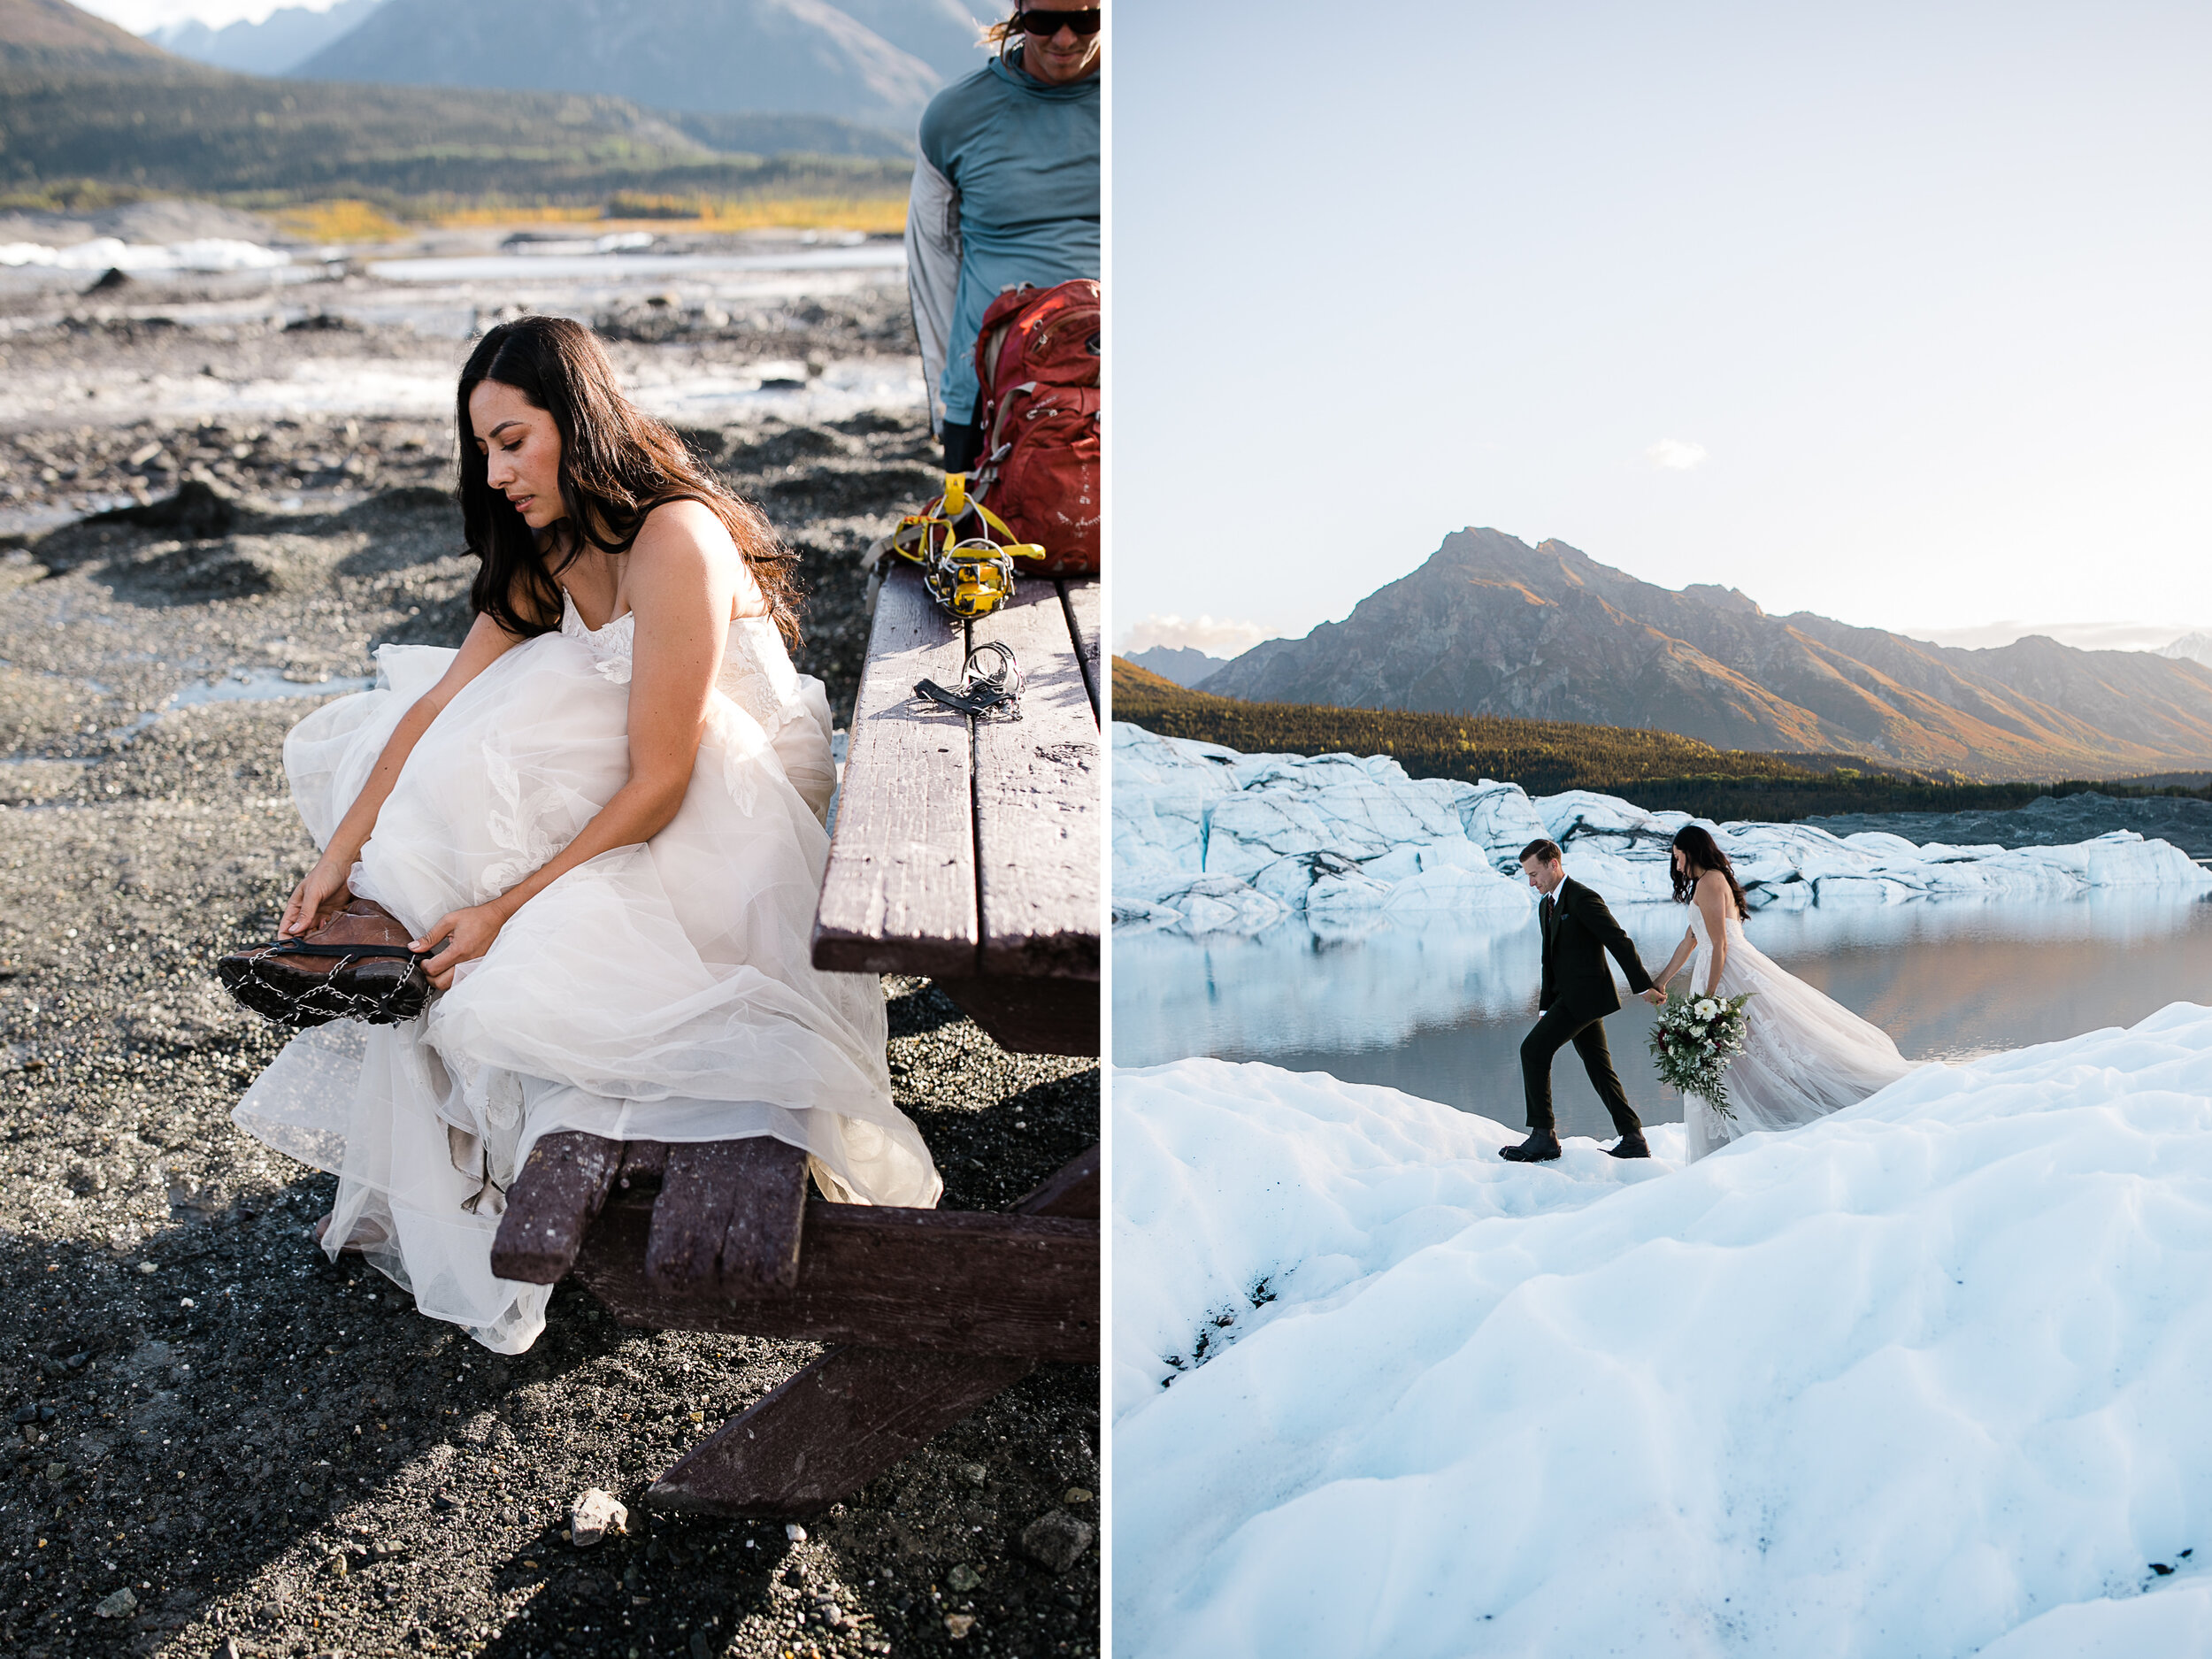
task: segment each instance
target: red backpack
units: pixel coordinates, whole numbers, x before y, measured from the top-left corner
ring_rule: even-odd
[[[1023,541],[1041,544],[1049,557],[1033,569],[1042,574],[1095,574],[1101,566],[1101,426],[1099,383],[1102,326],[1101,284],[1080,278],[1042,290],[1025,284],[1001,294],[985,312],[975,349],[984,440],[970,487]]]

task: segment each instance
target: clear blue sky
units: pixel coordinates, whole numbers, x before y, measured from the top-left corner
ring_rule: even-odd
[[[1269,634],[1299,634],[1423,561],[1448,531],[1471,523],[1566,542],[1653,582],[1737,585],[1763,604],[1924,634],[2023,622],[2081,642],[2160,642],[2212,618],[2212,11],[2205,4],[1429,4],[1371,29],[1340,4],[1118,0],[1114,17],[1110,394],[1116,641],[1234,644],[1240,636],[1139,626],[1148,616],[1209,617]]]

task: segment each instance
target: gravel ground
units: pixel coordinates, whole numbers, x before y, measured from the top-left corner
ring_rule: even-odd
[[[450,435],[431,423],[323,416],[248,426],[26,428],[0,437],[14,505],[65,504],[72,489],[156,502],[150,523],[77,524],[0,553],[0,1406],[18,1418],[0,1478],[0,1640],[30,1653],[1093,1654],[1100,1597],[1094,1544],[1059,1572],[1028,1557],[1020,1538],[1046,1515],[1095,1525],[1098,1372],[1047,1366],[793,1538],[783,1527],[649,1515],[637,1500],[650,1479],[710,1427],[772,1388],[818,1351],[803,1344],[621,1330],[581,1291],[557,1294],[547,1335],[525,1356],[492,1356],[357,1264],[327,1265],[307,1238],[333,1187],[234,1130],[227,1113],[280,1041],[214,988],[211,960],[232,941],[265,935],[311,850],[283,789],[280,743],[313,684],[365,673],[373,641],[451,639],[465,616],[452,503],[435,491]],[[1004,1054],[924,981],[888,979],[893,1080],[946,1172],[949,1206],[1004,1209],[1098,1136],[1095,1063]],[[871,413],[821,427],[761,423],[686,434],[767,507],[801,552],[814,597],[805,661],[849,710],[864,635],[855,552],[930,480],[918,421]],[[594,1486],[630,1504],[629,1535],[582,1549],[563,1535],[568,1502]],[[312,511],[277,511],[250,491],[323,490]],[[157,440],[169,466],[129,457]]]

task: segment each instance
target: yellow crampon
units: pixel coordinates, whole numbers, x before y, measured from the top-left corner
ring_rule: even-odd
[[[1018,557],[1044,559],[1048,552],[1041,545],[1015,541],[1010,527],[986,506],[967,497],[965,473],[948,473],[943,494],[920,513],[903,518],[897,528],[871,549],[877,558],[893,553],[920,566],[925,589],[941,607],[956,617],[971,619],[987,615],[1012,598],[1015,589],[1013,560]],[[963,536],[957,526],[964,517],[979,520],[980,533]]]

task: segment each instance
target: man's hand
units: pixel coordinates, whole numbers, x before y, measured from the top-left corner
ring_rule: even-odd
[[[1654,987],[1639,994],[1644,1001],[1655,1006],[1663,1006],[1668,1000],[1665,992]]]
[[[488,904],[449,914],[439,920],[419,939],[410,942],[410,949],[426,950],[443,940],[443,948],[422,964],[434,987],[441,991],[449,988],[457,966],[485,956],[503,926],[504,916]]]

